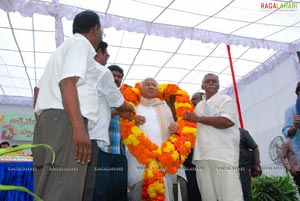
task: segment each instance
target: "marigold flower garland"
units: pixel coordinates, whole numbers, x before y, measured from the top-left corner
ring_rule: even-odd
[[[161,147],[159,147],[148,138],[139,127],[135,125],[134,120],[130,121],[121,117],[120,125],[122,136],[124,143],[128,148],[132,155],[135,156],[138,161],[146,166],[143,176],[143,184],[142,199],[149,201],[164,201],[164,194],[165,190],[163,178],[166,172],[173,174],[176,173],[181,164],[185,161],[187,157],[194,145],[196,133],[196,123],[188,121],[182,119],[185,113],[189,111],[193,111],[194,108],[186,91],[182,90],[175,84],[162,84],[158,86],[158,93],[157,97],[163,100],[168,100],[172,94],[175,96],[175,101],[174,105],[176,113],[178,128],[177,132],[169,137],[167,141],[163,143]],[[123,85],[120,89],[126,101],[134,106],[138,105],[141,97],[140,88],[140,83],[136,83],[135,88],[128,85]]]

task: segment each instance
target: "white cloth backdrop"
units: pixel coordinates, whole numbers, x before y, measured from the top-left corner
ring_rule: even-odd
[[[259,146],[261,165],[263,169],[263,173],[269,175],[281,175],[285,174],[283,167],[279,167],[273,163],[269,156],[269,146],[274,137],[278,136],[282,136],[281,129],[284,123],[285,109],[290,105],[295,104],[296,98],[295,90],[297,82],[300,81],[300,67],[297,56],[292,53],[289,57],[281,61],[278,65],[268,69],[268,71],[263,72],[261,76],[256,79],[246,83],[238,84],[238,91],[244,126],[244,128],[248,130],[258,145]],[[235,98],[232,89],[228,94]]]

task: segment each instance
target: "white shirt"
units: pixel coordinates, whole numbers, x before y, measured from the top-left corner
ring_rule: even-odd
[[[214,160],[219,161],[236,166],[239,160],[239,148],[240,136],[238,126],[236,119],[236,107],[232,99],[229,96],[218,93],[210,97],[207,101],[203,100],[197,104],[195,110],[195,114],[199,116],[212,117],[220,116],[225,117],[231,120],[235,124],[229,128],[223,129],[219,129],[205,124],[197,123],[197,133],[194,150],[193,160]]]
[[[89,131],[90,139],[96,139],[105,143],[100,145],[110,145],[109,136],[109,125],[111,117],[111,107],[119,107],[124,103],[124,99],[121,93],[115,84],[113,76],[110,70],[99,64],[99,63],[95,62],[94,65],[96,66],[97,72],[96,72],[98,79],[96,83],[96,87],[99,99],[98,100],[99,112],[99,116],[98,120],[95,124],[89,123]],[[99,142],[98,143],[100,146]]]
[[[34,112],[38,114],[47,109],[64,109],[62,102],[61,93],[59,86],[60,81],[66,78],[76,76],[80,77],[76,85],[78,90],[79,87],[87,84],[96,82],[94,74],[95,70],[94,62],[95,50],[89,41],[81,34],[74,34],[74,36],[66,41],[53,53],[48,62],[44,73],[39,82],[39,93]],[[99,111],[98,106],[98,98],[96,90],[88,86],[84,96],[79,89],[78,94],[81,114],[90,121],[95,122],[98,120]]]

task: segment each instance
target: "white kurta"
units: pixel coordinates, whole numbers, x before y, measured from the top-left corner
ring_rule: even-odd
[[[141,125],[140,128],[148,137],[151,141],[159,146],[163,143],[162,138],[160,132],[160,127],[159,123],[155,109],[155,106],[145,106],[140,104],[136,108],[136,114],[138,115],[145,116],[146,120],[145,124]],[[128,185],[131,186],[143,180],[143,172],[145,168],[145,165],[139,163],[133,155],[128,151],[127,155],[128,159]],[[172,187],[173,189],[172,183],[170,186],[170,182],[166,182],[166,178],[170,180],[173,175],[166,174],[168,176],[164,179],[165,183],[166,190],[165,195],[165,199],[166,201],[174,199],[173,198],[173,194]],[[168,118],[170,123],[174,122],[173,116],[171,111],[167,105],[166,103],[164,106],[167,107],[168,115],[167,113],[165,118]],[[179,169],[177,173],[175,174],[181,176],[186,179],[185,173],[183,169]]]
[[[203,100],[197,104],[195,110],[195,114],[202,116],[211,117],[220,116],[225,117],[231,120],[235,124],[229,128],[223,129],[218,129],[212,126],[207,125],[199,123],[197,123],[197,133],[194,150],[193,160],[214,160],[223,162],[234,166],[238,166],[239,156],[239,147],[240,137],[236,113],[236,107],[232,99],[228,96],[217,93],[207,100],[208,101]]]
[[[197,123],[197,135],[194,149],[193,162],[196,166],[196,175],[199,189],[203,200],[214,200],[235,201],[239,201],[243,200],[241,186],[239,178],[238,166],[239,158],[239,149],[240,135],[237,122],[236,111],[235,105],[232,99],[228,96],[216,93],[206,101],[205,99],[198,103],[195,109],[195,113],[199,116],[212,117],[225,117],[234,122],[234,125],[225,129],[219,129],[212,126],[199,123]]]

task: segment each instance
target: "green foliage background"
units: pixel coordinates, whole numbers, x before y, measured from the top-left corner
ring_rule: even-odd
[[[262,176],[253,178],[251,186],[252,186],[252,195],[253,201],[298,201],[297,192],[297,187],[291,177],[289,176],[281,177],[283,176],[272,176],[260,175]]]

